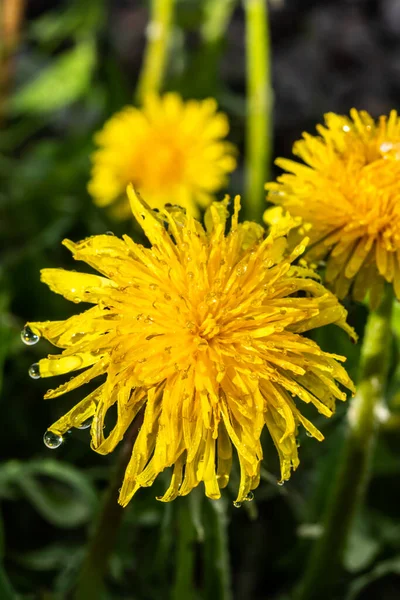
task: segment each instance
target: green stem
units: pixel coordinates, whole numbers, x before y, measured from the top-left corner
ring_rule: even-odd
[[[110,557],[114,549],[118,533],[124,513],[124,509],[118,503],[119,490],[122,484],[126,468],[131,457],[133,445],[141,422],[136,419],[124,441],[115,470],[110,479],[109,485],[105,493],[98,517],[91,537],[89,541],[85,557],[78,578],[76,590],[73,596],[74,600],[87,600],[91,598],[101,598],[104,587],[104,579],[107,572]]]
[[[390,359],[391,320],[393,301],[392,287],[387,286],[382,303],[376,311],[369,314],[361,354],[360,377],[356,395],[349,409],[347,432],[337,474],[323,521],[323,534],[313,548],[297,598],[301,600],[316,600],[321,598],[332,589],[342,565],[343,554],[354,522],[354,518],[365,488],[368,477],[372,452],[379,422],[376,416],[376,410],[383,401]]]
[[[246,192],[244,205],[247,209],[247,218],[257,221],[261,220],[265,202],[264,193],[264,185],[269,176],[271,156],[272,114],[272,91],[270,69],[270,48],[268,10],[268,4],[266,0],[243,0],[244,4],[246,20],[247,89],[246,177]]]
[[[205,520],[207,529],[204,547],[204,564],[205,592],[204,597],[222,600],[230,600],[232,599],[228,536],[227,529],[228,525],[226,500],[222,498],[218,500],[206,500]]]
[[[175,581],[172,593],[172,600],[192,600],[195,594],[194,587],[195,546],[196,542],[196,531],[191,517],[188,497],[179,499],[178,514],[178,535],[177,546],[176,569]]]
[[[144,97],[150,93],[159,93],[161,89],[167,60],[168,49],[170,41],[173,18],[175,0],[152,0],[151,7],[150,21],[147,27],[147,43],[143,60],[143,64],[138,84],[137,95],[138,102],[143,102]]]
[[[192,69],[190,73],[196,72],[196,77],[191,79],[191,88],[194,95],[200,97],[210,95],[210,90],[218,91],[220,87],[220,81],[218,77],[219,60],[226,40],[226,31],[232,16],[233,11],[239,0],[204,0],[203,5],[203,21],[200,28],[200,32],[202,43],[194,59]]]
[[[220,43],[223,38],[235,7],[237,0],[207,0],[204,4],[204,20],[200,30],[205,46],[213,46]]]

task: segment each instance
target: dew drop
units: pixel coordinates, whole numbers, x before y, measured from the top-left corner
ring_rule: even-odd
[[[278,480],[277,483],[278,486],[283,486],[285,482],[285,480]]]
[[[21,332],[21,339],[23,343],[29,346],[36,344],[39,340],[40,336],[33,332],[31,328],[29,326],[25,326],[23,330]]]
[[[39,379],[40,377],[40,371],[39,364],[37,363],[35,363],[31,365],[28,372],[30,377],[33,379]]]
[[[43,441],[46,447],[50,449],[55,449],[59,448],[62,444],[64,440],[63,441],[63,437],[49,430],[47,430],[44,435],[43,437]]]
[[[245,498],[245,502],[246,501],[250,502],[254,500],[254,493],[251,491],[250,491]]]
[[[308,431],[306,431],[306,436],[311,438],[312,437],[314,436]]]
[[[92,418],[89,418],[84,421],[78,426],[77,425],[77,429],[82,430],[89,429],[87,428],[91,427],[92,422]]]
[[[242,503],[237,501],[235,501],[234,500],[233,505],[236,508],[240,508],[242,505]]]
[[[105,235],[112,236],[116,235],[113,233],[115,232],[110,231],[106,231]]]

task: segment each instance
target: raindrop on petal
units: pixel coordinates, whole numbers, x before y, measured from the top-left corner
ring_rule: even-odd
[[[49,430],[47,430],[44,435],[43,437],[43,441],[46,447],[50,449],[55,449],[59,448],[62,444],[64,440],[63,441],[63,437]]]
[[[23,330],[21,332],[21,339],[23,343],[30,346],[35,344],[40,340],[40,336],[33,332],[31,328],[29,326],[25,326]]]
[[[84,421],[78,426],[77,425],[77,429],[82,430],[88,429],[91,426],[92,422],[92,418],[88,418],[88,419]]]
[[[242,503],[237,501],[235,501],[234,500],[233,505],[236,508],[240,508],[242,505]]]
[[[33,379],[39,379],[40,377],[40,371],[39,364],[37,363],[35,363],[31,365],[28,372],[30,377]]]

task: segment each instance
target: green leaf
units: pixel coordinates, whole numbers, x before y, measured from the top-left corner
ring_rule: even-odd
[[[77,469],[67,464],[53,460],[24,462],[10,461],[2,466],[0,470],[0,495],[7,496],[11,484],[22,492],[42,517],[56,527],[65,528],[76,527],[89,521],[97,508],[97,496],[94,489],[85,476]]]
[[[96,56],[94,40],[89,38],[80,42],[71,50],[63,53],[60,57],[53,60],[50,65],[45,69],[32,81],[27,84],[14,95],[9,104],[9,108],[16,113],[24,112],[31,113],[48,113],[64,107],[80,98],[88,90],[95,65]]]
[[[82,11],[82,3],[76,0],[68,4],[65,10],[46,12],[39,18],[33,21],[30,33],[32,37],[42,44],[51,46],[71,37],[75,37],[79,35],[96,32],[103,23],[105,4],[96,0],[87,0]]]
[[[395,557],[395,558],[383,561],[379,563],[370,571],[364,575],[356,579],[350,584],[348,593],[345,600],[354,600],[358,597],[360,592],[368,585],[373,582],[389,574],[395,574],[400,575],[400,556]]]
[[[345,568],[352,573],[363,570],[369,566],[376,557],[381,548],[380,541],[376,539],[372,532],[368,531],[365,519],[361,517],[357,519],[352,530],[344,555],[343,560]]]
[[[71,547],[57,543],[51,545],[36,549],[32,551],[14,555],[11,556],[13,560],[24,567],[36,571],[47,571],[57,569],[64,567],[74,554],[75,555],[81,549],[76,546]]]

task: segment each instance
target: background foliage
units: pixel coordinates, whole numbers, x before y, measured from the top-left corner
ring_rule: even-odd
[[[74,586],[94,519],[116,455],[101,458],[89,449],[88,431],[73,430],[64,446],[53,452],[43,447],[42,436],[48,425],[75,402],[74,392],[54,403],[42,401],[47,382],[28,379],[28,367],[49,350],[45,342],[26,348],[18,335],[26,321],[64,318],[76,308],[39,283],[39,270],[44,267],[74,267],[67,251],[59,244],[64,237],[78,240],[89,235],[108,231],[133,233],[133,225],[111,222],[105,212],[94,207],[86,191],[93,134],[111,114],[132,100],[142,61],[149,4],[133,0],[71,0],[67,1],[29,0],[25,6],[20,35],[11,58],[2,53],[3,75],[7,64],[7,86],[3,80],[0,114],[0,228],[1,246],[0,331],[1,437],[0,496],[3,525],[0,529],[0,599],[55,599],[67,597]],[[221,501],[209,502],[200,492],[166,506],[154,500],[166,483],[160,480],[150,489],[142,489],[125,511],[110,565],[104,599],[149,600],[165,597],[175,600],[200,599],[288,599],[300,577],[309,548],[320,531],[319,521],[341,446],[346,405],[341,405],[331,421],[312,416],[327,438],[323,445],[301,435],[301,466],[284,487],[277,486],[278,464],[269,440],[264,440],[265,454],[262,481],[254,500],[237,509],[232,506],[233,492],[229,488]],[[394,0],[375,1],[270,0],[274,102],[274,155],[289,155],[292,142],[321,119],[325,111],[347,112],[353,105],[377,116],[400,106],[400,4]],[[179,91],[185,98],[214,96],[231,119],[231,139],[240,149],[240,165],[231,182],[232,193],[243,191],[245,107],[244,9],[237,3],[222,39],[210,39],[204,25],[210,0],[178,0],[176,9],[173,38],[165,88]],[[399,598],[400,589],[400,426],[396,415],[381,429],[365,503],[358,516],[345,559],[346,572],[338,583],[336,598],[358,600]],[[328,327],[318,331],[318,341],[325,350],[347,355],[350,374],[356,379],[360,346],[353,346],[341,331]],[[395,343],[388,400],[394,412],[400,405],[398,351]],[[348,303],[350,322],[362,337],[366,316],[366,307]],[[400,341],[400,310],[396,306],[395,333]]]

